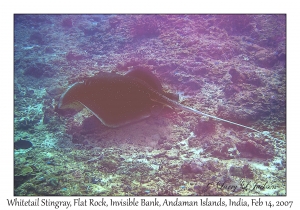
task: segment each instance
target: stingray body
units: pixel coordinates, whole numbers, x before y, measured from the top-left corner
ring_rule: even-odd
[[[162,90],[161,82],[149,71],[133,70],[124,75],[120,75],[115,73],[104,73],[98,76],[87,79],[81,82],[78,82],[69,87],[61,96],[58,106],[59,109],[71,108],[78,109],[85,107],[91,111],[103,124],[109,127],[117,127],[146,118],[160,111],[165,106],[184,110],[199,115],[204,115],[219,120],[247,128],[256,131],[255,129],[229,121],[210,115],[201,112],[190,107],[185,106],[177,102],[174,94],[167,93]]]
[[[129,71],[126,75],[121,75],[113,73],[103,73],[99,76],[87,79],[84,81],[73,84],[61,97],[58,106],[59,109],[70,108],[79,109],[85,107],[91,111],[103,124],[109,127],[117,127],[146,118],[160,111],[166,103],[162,103],[163,96],[170,100],[175,97],[172,94],[164,92],[160,83],[156,77],[150,72],[137,70]]]

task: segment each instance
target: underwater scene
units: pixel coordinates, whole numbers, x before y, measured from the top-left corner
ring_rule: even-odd
[[[159,14],[146,15],[130,14],[113,15],[79,14],[66,15],[42,14],[14,14],[14,196],[21,196],[181,196],[286,196],[286,15],[280,14],[257,15]]]

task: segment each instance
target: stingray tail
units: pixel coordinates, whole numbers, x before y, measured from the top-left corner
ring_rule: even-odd
[[[220,118],[219,118],[215,116],[204,113],[192,108],[185,106],[181,104],[179,104],[181,108],[189,112],[191,112],[199,115],[203,115],[217,120],[225,122],[236,125],[242,127],[252,130],[256,132],[261,132],[257,130],[247,126],[230,121]]]
[[[203,115],[217,120],[225,122],[239,126],[245,128],[261,133],[261,132],[257,130],[247,126],[230,121],[220,118],[219,118],[215,116],[204,113],[190,107],[186,106],[183,105],[177,102],[172,100],[164,95],[162,95],[160,96],[164,99],[163,101],[155,99],[152,99],[152,100],[165,105],[175,108],[181,109],[189,112],[192,113],[199,115]]]

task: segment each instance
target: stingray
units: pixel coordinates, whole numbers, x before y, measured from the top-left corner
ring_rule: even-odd
[[[123,75],[115,73],[101,73],[100,75],[86,79],[83,81],[74,83],[62,94],[59,100],[58,107],[60,109],[65,109],[69,108],[79,110],[85,107],[90,111],[106,126],[115,128],[121,126],[147,118],[160,112],[165,107],[184,110],[197,115],[203,115],[214,119],[246,128],[258,132],[259,131],[249,127],[211,115],[199,111],[190,107],[184,105],[178,102],[178,97],[174,94],[163,91],[162,85],[156,76],[149,71],[141,70],[133,70]]]

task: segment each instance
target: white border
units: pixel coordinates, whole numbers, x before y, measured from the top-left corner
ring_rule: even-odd
[[[288,104],[287,111],[287,149],[288,153],[287,160],[287,171],[288,175],[287,182],[288,186],[287,191],[287,197],[263,197],[264,200],[294,200],[293,209],[299,209],[299,193],[300,187],[298,177],[300,172],[299,168],[299,132],[299,109],[300,105],[299,100],[299,74],[300,70],[299,63],[299,54],[300,49],[299,42],[300,37],[299,28],[299,23],[300,17],[296,1],[260,0],[243,1],[239,0],[197,1],[186,0],[182,1],[175,0],[171,1],[155,0],[150,1],[116,0],[103,1],[99,0],[92,1],[88,0],[80,1],[63,1],[59,0],[45,1],[22,0],[8,1],[3,0],[0,4],[1,15],[0,17],[1,65],[0,69],[1,81],[0,85],[1,95],[1,143],[0,150],[1,172],[0,207],[7,207],[7,198],[13,198],[13,91],[13,14],[18,13],[209,13],[281,13],[287,13],[287,86],[288,90],[287,97]],[[260,209],[270,209],[268,206]],[[73,207],[70,209],[83,209]],[[54,200],[60,200],[57,196]],[[100,207],[93,207],[90,209],[95,209]],[[204,206],[199,208],[206,209]]]

